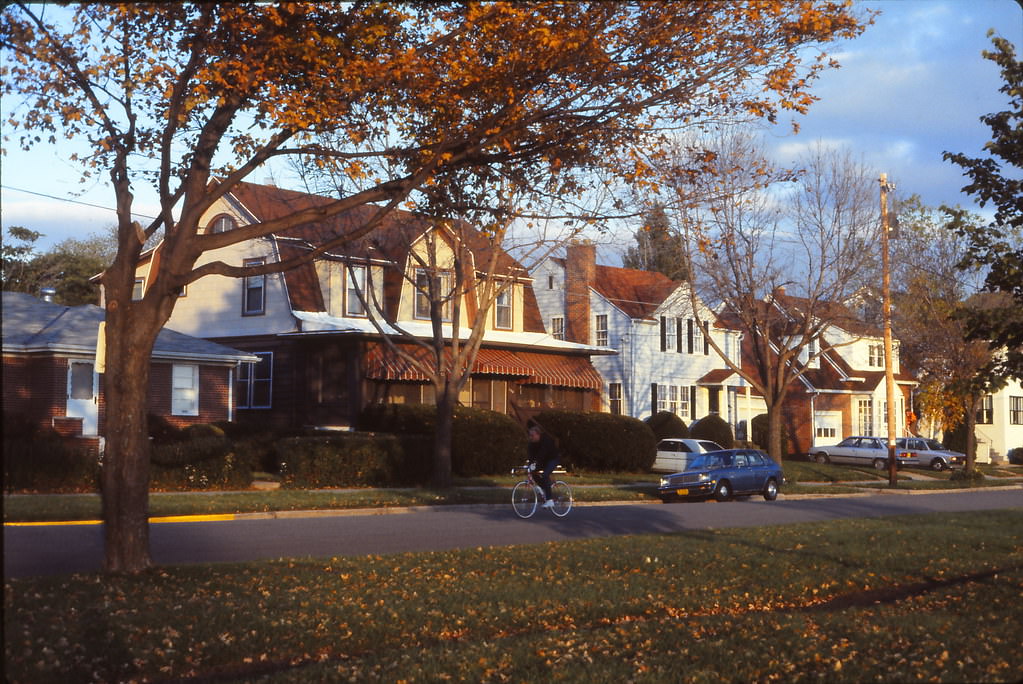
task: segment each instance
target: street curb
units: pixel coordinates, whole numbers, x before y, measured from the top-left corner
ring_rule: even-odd
[[[246,512],[239,513],[151,517],[148,521],[152,524],[205,522],[222,522],[248,520],[321,518],[379,515],[395,515],[428,512],[441,512],[454,509],[487,509],[507,507],[506,503],[487,504],[453,504],[337,509],[326,509]],[[850,493],[823,494],[789,494],[779,493],[778,501],[794,501],[810,499],[849,498],[863,498],[885,494],[908,495],[926,495],[947,493],[951,491],[964,492],[982,492],[994,489],[1023,489],[1023,482],[995,487],[955,490],[890,490],[879,488],[875,491]],[[99,520],[73,521],[44,521],[4,522],[4,527],[83,526],[96,526],[104,524]],[[665,506],[661,501],[599,501],[595,502],[575,502],[574,507],[585,507],[638,505]]]

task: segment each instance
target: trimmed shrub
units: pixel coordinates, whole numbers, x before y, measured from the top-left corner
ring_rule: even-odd
[[[665,411],[654,414],[643,421],[650,427],[654,434],[657,441],[667,438],[689,438],[689,431],[684,421],[674,413]]]
[[[984,474],[978,470],[967,471],[963,469],[964,470],[954,470],[950,475],[950,481],[962,482],[972,486],[973,484],[977,484],[983,481],[985,478]]]
[[[291,437],[278,441],[275,446],[283,488],[313,488],[387,485],[399,480],[404,459],[404,451],[398,439],[392,435],[339,432],[324,436]]]
[[[536,415],[534,420],[557,439],[562,456],[562,463],[568,468],[604,472],[627,471],[648,471],[653,464],[656,454],[656,437],[648,425],[641,420],[627,416],[593,412],[579,412],[560,410],[546,410]]]
[[[516,421],[508,416],[497,412],[456,405],[453,414],[452,437],[452,473],[461,476],[472,476],[504,473],[525,460],[525,433]],[[359,419],[360,429],[399,435],[405,451],[404,466],[398,474],[404,481],[408,481],[404,473],[416,473],[414,481],[423,482],[431,474],[433,458],[433,439],[436,423],[436,407],[431,405],[405,404],[374,404],[366,407]]]
[[[1008,464],[1023,465],[1023,447],[1017,447],[1010,450],[1007,455]]]
[[[183,438],[182,431],[168,421],[165,416],[153,414],[147,414],[147,421],[148,433],[154,444],[161,444],[179,441]]]
[[[756,447],[766,452],[769,448],[769,422],[767,413],[754,416],[751,421],[751,440]],[[781,437],[782,439],[782,452],[786,456],[790,454],[788,435],[783,428]],[[802,455],[804,459],[807,457]]]
[[[716,414],[709,414],[690,426],[690,437],[697,439],[704,439],[713,441],[720,445],[725,449],[731,449],[734,445],[734,438],[731,428],[726,421]]]
[[[158,489],[216,489],[247,488],[251,483],[251,468],[248,462],[240,458],[232,451],[231,444],[221,429],[213,425],[197,424],[178,431],[176,440],[159,443],[155,440],[151,447],[151,487]]]
[[[3,487],[5,492],[22,491],[51,492],[98,492],[99,472],[99,460],[93,448],[77,448],[63,439],[54,430],[38,430],[34,427],[26,427],[20,433],[13,431],[3,435]]]

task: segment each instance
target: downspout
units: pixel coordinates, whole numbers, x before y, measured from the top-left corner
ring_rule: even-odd
[[[816,435],[815,414],[816,416],[815,404],[818,392],[811,392],[810,397],[810,449],[812,450],[816,445]]]

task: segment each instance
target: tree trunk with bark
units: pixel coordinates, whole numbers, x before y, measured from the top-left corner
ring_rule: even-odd
[[[453,414],[456,397],[455,387],[449,378],[444,378],[441,388],[437,393],[436,400],[436,427],[434,437],[433,473],[431,480],[433,486],[440,488],[450,487],[452,482],[452,456]]]

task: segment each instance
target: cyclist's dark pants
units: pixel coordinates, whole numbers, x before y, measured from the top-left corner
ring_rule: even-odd
[[[534,478],[542,490],[547,500],[552,499],[551,488],[551,480],[550,476],[553,471],[560,463],[560,458],[555,458],[543,464],[540,464],[534,474]]]

